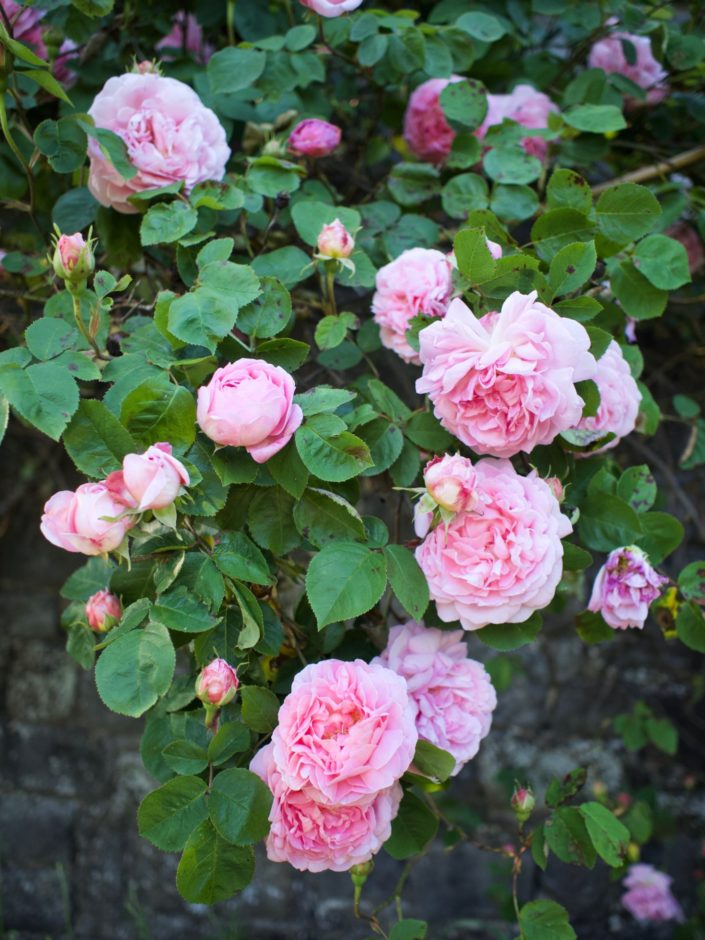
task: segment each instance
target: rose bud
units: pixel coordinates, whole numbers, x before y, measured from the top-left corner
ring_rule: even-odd
[[[182,463],[172,455],[172,446],[168,443],[161,442],[153,445],[141,455],[131,454],[126,455],[123,461],[123,473],[124,485],[135,501],[137,510],[160,509],[171,505],[178,495],[181,486],[188,486],[190,481],[189,475]]]
[[[556,499],[560,503],[562,503],[565,497],[564,488],[559,478],[555,477],[548,477],[545,481],[552,491]]]
[[[106,590],[101,590],[91,596],[86,603],[85,611],[89,626],[96,632],[105,632],[121,619],[122,613],[122,607],[118,597]]]
[[[528,820],[535,806],[535,798],[531,789],[516,786],[511,799],[511,806],[519,823],[522,824]]]
[[[53,258],[53,264],[54,270],[58,277],[71,282],[85,281],[95,268],[95,260],[91,245],[91,238],[87,243],[80,232],[73,235],[62,234],[57,240]]]
[[[470,460],[459,455],[446,455],[435,458],[427,464],[424,470],[424,481],[428,492],[438,506],[450,512],[472,511],[479,501],[476,474]]]
[[[135,519],[129,516],[121,517],[131,506],[122,499],[119,492],[107,481],[83,484],[74,491],[61,491],[53,495],[45,505],[40,527],[43,534],[52,544],[71,552],[78,552],[90,556],[104,554],[118,548]]]
[[[318,119],[306,119],[295,126],[289,137],[288,146],[290,151],[298,155],[313,157],[323,157],[329,155],[340,144],[342,133],[340,128],[326,121]]]
[[[650,564],[647,555],[637,546],[627,546],[613,550],[596,576],[588,608],[591,612],[599,612],[608,625],[614,629],[625,629],[631,627],[642,629],[648,613],[649,606],[660,594],[668,579],[657,572]]]
[[[239,681],[235,670],[223,658],[217,658],[202,669],[196,681],[196,696],[208,707],[221,708],[233,700],[239,685]]]
[[[319,257],[335,259],[349,258],[355,246],[355,241],[340,220],[336,218],[333,222],[323,226],[318,236],[317,247]]]

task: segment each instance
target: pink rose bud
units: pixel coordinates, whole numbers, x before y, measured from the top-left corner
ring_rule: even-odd
[[[155,443],[142,455],[130,454],[123,459],[123,476],[125,487],[137,504],[136,508],[140,511],[164,508],[172,504],[178,495],[181,486],[188,486],[190,481],[189,475],[182,463],[172,455],[172,446],[168,443]]]
[[[535,798],[531,788],[515,787],[511,800],[511,806],[518,821],[522,824],[528,820],[535,806]]]
[[[58,277],[72,282],[85,281],[95,268],[95,260],[90,242],[86,243],[81,232],[73,235],[62,234],[58,239],[53,258],[53,264],[54,270]]]
[[[668,579],[657,572],[650,564],[646,553],[636,546],[626,546],[612,551],[596,577],[588,608],[591,612],[599,612],[608,625],[614,629],[625,629],[631,627],[642,629],[648,613],[649,606],[660,594]]]
[[[313,157],[323,157],[329,155],[340,144],[342,133],[340,128],[326,121],[318,119],[306,119],[295,126],[290,135],[288,143],[290,151],[298,155]]]
[[[450,512],[473,511],[479,500],[476,475],[470,460],[459,455],[446,455],[433,459],[424,470],[424,482],[429,493],[440,507]]]
[[[71,552],[76,552],[91,556],[107,553],[118,548],[134,522],[134,517],[121,515],[131,507],[122,497],[119,491],[107,481],[83,484],[74,491],[61,491],[53,495],[45,505],[40,527],[43,534],[52,544]],[[120,474],[111,474],[114,478]]]
[[[152,74],[161,75],[161,70],[158,63],[154,60],[145,60],[140,62],[135,61],[131,72],[142,75]]]
[[[334,259],[350,257],[355,245],[355,241],[340,220],[336,218],[332,223],[323,226],[317,240],[317,247],[319,255]]]
[[[344,13],[357,9],[364,0],[300,0],[302,5],[312,10],[319,15],[328,18],[338,17]]]
[[[85,610],[89,626],[96,632],[105,632],[112,626],[119,621],[122,615],[122,607],[118,597],[106,590],[101,590],[91,596],[86,603]]]
[[[216,708],[221,708],[233,700],[239,685],[239,681],[235,670],[223,658],[217,658],[203,668],[196,681],[196,696],[207,706],[212,706]]]
[[[555,477],[548,477],[545,481],[550,488],[559,504],[562,503],[565,497],[564,488],[559,478]]]

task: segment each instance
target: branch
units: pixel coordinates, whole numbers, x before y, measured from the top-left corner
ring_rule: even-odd
[[[617,185],[625,183],[638,183],[655,178],[697,162],[705,158],[705,144],[676,155],[670,159],[661,161],[615,178],[592,187],[593,194],[598,194]]]

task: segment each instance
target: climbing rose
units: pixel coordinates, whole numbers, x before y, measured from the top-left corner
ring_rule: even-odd
[[[202,669],[196,681],[196,696],[205,704],[220,708],[232,701],[240,684],[235,670],[226,660],[218,657]]]
[[[596,362],[589,352],[590,338],[582,325],[568,318],[563,318],[537,300],[536,291],[526,295],[514,291],[505,301],[500,312],[491,312],[477,320],[462,300],[456,299],[450,305],[444,318],[422,330],[419,335],[423,376],[415,383],[418,393],[427,393],[433,403],[436,416],[449,431],[478,453],[507,458],[521,451],[529,452],[538,445],[551,443],[558,434],[576,424],[582,415],[583,403],[573,383],[593,377]]]
[[[197,421],[204,433],[219,445],[243,446],[257,463],[263,463],[285,446],[301,423],[303,415],[300,407],[292,402],[296,384],[291,376],[282,368],[258,359],[242,358],[215,371],[208,384],[198,389]]]
[[[480,139],[484,138],[489,127],[500,124],[507,118],[527,128],[544,129],[548,126],[548,117],[551,112],[559,110],[548,96],[528,85],[519,84],[508,94],[488,95],[488,109],[484,120],[475,133]],[[525,152],[542,160],[546,157],[548,142],[540,137],[524,137],[521,142]]]
[[[628,874],[623,883],[628,890],[622,897],[622,905],[638,920],[644,922],[663,922],[672,921],[683,922],[685,918],[681,906],[673,895],[670,888],[672,879],[664,873],[660,872],[650,865],[641,863],[630,866]]]
[[[214,47],[208,43],[204,42],[202,27],[194,15],[181,9],[172,18],[172,28],[155,46],[163,61],[171,61],[185,51],[197,62],[201,64],[206,64],[214,52]]]
[[[650,38],[625,32],[617,32],[597,41],[591,48],[588,59],[588,67],[601,69],[607,73],[617,73],[629,79],[647,92],[646,100],[648,104],[657,104],[668,95],[669,88],[666,82],[667,73],[653,55]],[[630,43],[635,48],[636,60],[632,65],[628,62],[624,50],[623,41]],[[633,99],[629,99],[631,104],[635,103]]]
[[[602,451],[615,447],[621,439],[634,430],[642,397],[619,345],[613,340],[601,358],[597,360],[596,372],[593,377],[600,394],[600,404],[596,415],[582,418],[577,425],[578,429],[586,433],[585,438],[586,443],[598,440],[611,432],[616,436],[597,450]]]
[[[295,154],[312,157],[325,157],[334,151],[341,141],[342,132],[340,128],[324,120],[312,118],[303,121],[296,125],[290,134],[288,144],[290,150]]]
[[[536,610],[544,608],[551,600],[562,574],[563,538],[572,531],[571,523],[560,511],[559,505],[549,485],[534,472],[524,477],[519,475],[509,461],[486,458],[475,464],[480,507],[477,512],[460,512],[447,524],[434,528],[416,550],[416,558],[425,575],[440,618],[446,622],[458,621],[465,630],[475,630],[490,624],[523,622]]]
[[[70,552],[76,552],[91,556],[106,553],[118,548],[128,530],[134,523],[133,517],[116,518],[132,507],[121,491],[114,488],[112,480],[82,484],[74,491],[61,491],[53,495],[45,505],[40,527],[43,534],[51,543]]]
[[[631,627],[642,629],[648,613],[649,605],[660,595],[662,587],[669,581],[650,565],[647,555],[637,546],[627,546],[613,550],[596,576],[588,608],[591,611],[600,613],[609,626],[615,629],[625,629]]]
[[[169,506],[177,497],[181,486],[189,486],[189,475],[182,463],[172,455],[171,444],[162,442],[151,446],[142,454],[127,454],[123,460],[123,477],[125,486],[135,501],[137,510],[160,509]]]
[[[376,290],[372,300],[372,309],[374,318],[380,327],[380,337],[383,344],[398,354],[403,360],[415,364],[420,362],[418,354],[408,343],[405,335],[412,318],[421,315],[432,317],[442,317],[448,308],[453,288],[453,260],[436,249],[414,248],[403,252],[393,261],[379,269],[376,276]]]
[[[417,536],[424,538],[430,527],[436,506],[450,513],[462,511],[472,511],[477,506],[479,499],[476,487],[477,483],[475,471],[470,460],[459,455],[445,455],[441,457],[435,457],[424,468],[424,482],[427,492],[416,505],[414,517],[414,525]]]
[[[410,96],[404,119],[404,138],[412,152],[421,159],[432,164],[444,163],[450,153],[455,136],[455,133],[448,123],[443,112],[440,101],[440,94],[448,84],[464,80],[458,75],[453,75],[449,78],[438,78],[430,79],[418,86]]]
[[[699,271],[705,262],[705,249],[702,241],[698,233],[692,226],[685,222],[680,221],[667,229],[664,234],[680,242],[686,250],[689,271],[691,275]]]
[[[96,632],[105,632],[111,624],[111,620],[114,624],[122,617],[122,607],[118,597],[106,590],[102,590],[93,594],[86,603],[85,611],[89,626]]]
[[[271,826],[266,842],[267,856],[273,862],[287,862],[300,871],[347,871],[354,865],[366,862],[380,849],[391,833],[391,821],[396,816],[403,791],[398,783],[380,791],[361,804],[328,806],[312,797],[308,789],[292,790],[284,784],[273,758],[273,743],[256,753],[250,765],[250,770],[262,778],[273,793],[274,799],[269,816]]]
[[[285,786],[295,790],[307,790],[310,798],[322,803],[348,806],[366,803],[375,795],[393,785],[410,766],[417,741],[413,710],[404,679],[380,665],[369,665],[359,659],[351,662],[332,659],[309,665],[296,675],[291,690],[279,711],[279,723],[272,735],[273,757]]]
[[[489,732],[492,720],[492,713],[497,703],[496,693],[489,677],[482,664],[468,658],[466,644],[461,641],[463,631],[445,631],[426,627],[421,623],[410,622],[391,627],[386,649],[373,661],[389,668],[406,679],[409,694],[416,711],[416,727],[420,737],[449,752],[457,760],[452,775],[456,775],[464,764],[477,754],[481,741]]]
[[[213,111],[205,107],[192,89],[180,81],[149,72],[133,73],[109,79],[88,110],[96,126],[113,131],[124,140],[131,161],[137,169],[137,174],[129,180],[124,179],[104,156],[94,139],[89,140],[90,168],[88,186],[95,197],[103,206],[111,206],[121,213],[134,213],[139,211],[126,200],[134,193],[180,181],[184,182],[187,194],[199,182],[222,179],[230,153],[224,130]]]
[[[356,243],[341,221],[337,218],[332,222],[323,226],[317,238],[317,249],[320,256],[336,259],[341,258],[348,258],[352,253]]]
[[[337,17],[347,12],[357,9],[364,0],[300,0],[302,5],[312,10],[319,15],[328,18]]]

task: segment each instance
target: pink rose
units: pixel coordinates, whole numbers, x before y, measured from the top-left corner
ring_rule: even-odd
[[[263,779],[273,793],[274,800],[269,817],[272,826],[266,840],[267,856],[273,862],[287,862],[300,871],[347,871],[354,865],[366,862],[380,849],[391,833],[391,821],[396,816],[403,791],[398,783],[376,794],[362,804],[328,806],[312,798],[309,790],[292,790],[285,786],[273,758],[273,743],[256,753],[249,768]]]
[[[447,514],[463,511],[473,511],[479,502],[475,469],[470,460],[459,455],[445,455],[441,457],[435,457],[424,468],[424,481],[427,492],[415,506],[414,525],[416,533],[420,538],[425,537],[431,526],[436,506],[444,511],[443,519],[447,518]]]
[[[57,276],[65,280],[76,281],[84,281],[93,271],[95,267],[95,260],[90,243],[86,243],[81,232],[70,235],[62,234],[57,240],[53,258],[53,267]]]
[[[489,127],[501,124],[506,118],[528,128],[545,129],[548,125],[549,113],[558,111],[557,106],[543,93],[526,84],[520,84],[515,87],[511,93],[504,95],[488,94],[488,109],[485,119],[475,133],[478,138],[483,139]],[[540,137],[524,137],[521,142],[525,152],[542,160],[546,157],[548,142]]]
[[[586,432],[586,443],[598,440],[611,432],[616,436],[597,450],[601,452],[616,447],[620,440],[634,430],[642,397],[619,345],[613,340],[601,358],[597,360],[597,367],[593,379],[597,384],[601,399],[597,414],[591,417],[583,417],[576,426],[580,430]]]
[[[482,739],[488,734],[497,700],[495,690],[483,664],[467,658],[467,645],[461,641],[462,631],[445,631],[426,627],[421,623],[410,622],[391,627],[386,649],[372,661],[387,667],[406,679],[409,694],[416,711],[416,727],[420,737],[449,752],[457,761],[452,775],[456,775],[464,764],[477,754]]]
[[[96,126],[116,132],[124,140],[131,161],[138,171],[131,179],[125,180],[102,154],[95,140],[89,140],[90,169],[88,187],[99,203],[126,214],[138,212],[127,200],[134,193],[183,180],[187,194],[199,182],[222,179],[230,153],[224,130],[213,112],[204,106],[194,91],[182,82],[152,73],[141,74],[132,72],[108,80],[88,111]]]
[[[233,700],[239,685],[239,681],[235,670],[225,659],[217,658],[202,669],[196,681],[196,696],[205,704],[217,708],[221,708]]]
[[[312,10],[319,15],[329,18],[333,17],[337,17],[347,12],[357,9],[364,0],[300,0],[302,5]]]
[[[649,606],[660,594],[663,586],[669,579],[661,575],[650,565],[647,554],[635,546],[626,546],[612,551],[596,576],[588,608],[591,612],[599,612],[607,624],[614,629],[643,628],[648,612]]]
[[[242,358],[215,371],[208,384],[198,389],[197,422],[207,436],[221,446],[243,446],[257,463],[263,463],[285,446],[303,420],[301,408],[292,402],[295,389],[294,380],[284,369],[262,360]]]
[[[106,590],[101,590],[92,595],[86,603],[85,611],[89,626],[96,632],[105,632],[113,625],[119,621],[122,615],[122,607],[118,597]]]
[[[53,495],[45,505],[40,527],[43,534],[52,544],[71,552],[77,552],[92,556],[112,551],[121,544],[128,530],[134,523],[134,518],[127,516],[117,519],[130,507],[110,485],[107,480],[99,483],[88,483],[80,485],[75,491],[61,491]]]
[[[630,866],[628,874],[623,883],[628,890],[622,897],[622,905],[638,920],[644,922],[663,922],[672,921],[681,922],[685,920],[681,906],[673,895],[670,888],[672,879],[664,873],[660,872],[650,865],[641,863]]]
[[[156,44],[155,48],[161,55],[162,60],[171,61],[178,55],[185,53],[189,54],[195,61],[201,64],[206,64],[214,52],[214,47],[203,40],[203,33],[201,25],[193,14],[180,10],[172,18],[172,29]]]
[[[588,67],[601,69],[608,74],[615,73],[622,75],[647,91],[646,103],[656,105],[668,95],[669,88],[666,82],[667,73],[653,55],[650,38],[625,32],[617,32],[597,41],[591,48],[588,59]],[[633,45],[636,55],[636,61],[630,65],[625,55],[622,40],[627,41]],[[634,99],[628,99],[631,105],[638,104]]]
[[[564,516],[550,487],[533,472],[525,477],[520,476],[509,461],[486,458],[475,464],[481,506],[477,512],[459,513],[446,525],[433,529],[416,551],[416,558],[425,575],[440,618],[448,623],[458,620],[465,630],[476,630],[489,624],[520,623],[549,603],[561,578],[563,550],[561,539],[573,531],[569,520]]]
[[[168,443],[156,443],[141,455],[133,454],[126,455],[123,461],[123,474],[124,484],[136,503],[136,508],[140,511],[151,509],[160,509],[171,505],[178,495],[181,486],[188,486],[190,481],[189,475],[182,463],[172,455],[172,446]]]
[[[285,786],[293,790],[307,790],[310,797],[318,802],[346,806],[368,803],[371,798],[394,784],[408,768],[413,758],[418,735],[415,727],[413,710],[404,679],[380,665],[369,665],[359,659],[351,662],[332,659],[309,665],[296,675],[291,690],[279,711],[279,722],[272,736],[274,760]]]
[[[350,257],[354,249],[355,241],[340,220],[336,218],[333,222],[323,226],[317,240],[317,250],[320,256],[336,259]]]
[[[340,128],[324,120],[312,118],[300,122],[294,128],[289,136],[288,147],[294,154],[312,157],[324,157],[333,152],[341,142],[342,132]]]
[[[477,320],[460,298],[452,301],[444,318],[422,330],[419,336],[423,374],[416,384],[417,392],[429,394],[436,416],[449,431],[478,453],[508,458],[521,451],[529,452],[538,445],[551,443],[558,434],[574,426],[582,416],[583,401],[575,390],[573,383],[593,377],[597,365],[589,350],[590,338],[582,325],[568,318],[563,318],[537,300],[536,291],[526,295],[514,291],[505,301],[500,312],[490,312]]]
[[[0,5],[11,24],[14,38],[26,45],[42,59],[47,60],[49,56],[49,52],[45,39],[45,30],[41,22],[47,11],[33,7],[24,7],[12,0],[0,0]],[[75,76],[69,65],[69,61],[75,57],[73,54],[77,47],[71,39],[65,39],[61,46],[52,68],[54,76],[63,84],[69,86],[75,81]]]
[[[669,227],[664,234],[680,242],[686,250],[689,271],[691,275],[699,271],[705,262],[705,251],[702,240],[697,232],[692,226],[685,222],[681,221]]]
[[[421,315],[433,317],[442,317],[448,308],[453,288],[452,270],[453,264],[450,258],[436,249],[413,248],[404,252],[393,261],[379,269],[376,276],[376,290],[372,300],[373,317],[380,326],[380,337],[383,344],[398,354],[403,360],[415,364],[420,362],[418,354],[407,342],[406,333],[412,318]]]
[[[444,163],[450,153],[455,136],[455,132],[447,122],[440,103],[440,94],[448,84],[464,80],[461,75],[453,75],[449,78],[436,78],[430,79],[418,86],[410,96],[404,119],[404,138],[411,151],[422,160],[434,164]]]

